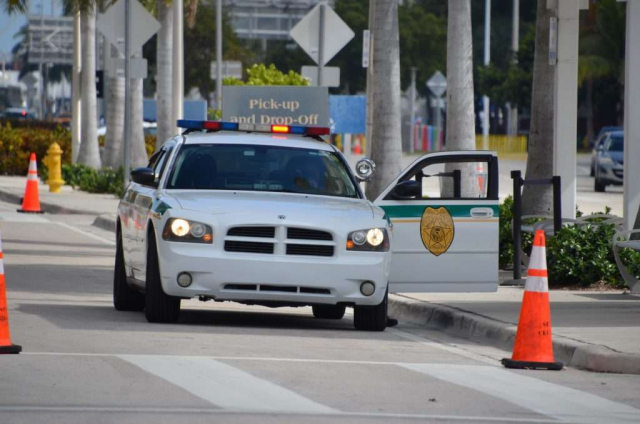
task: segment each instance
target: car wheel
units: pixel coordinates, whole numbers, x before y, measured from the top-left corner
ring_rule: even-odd
[[[345,313],[346,307],[343,305],[317,305],[312,307],[314,317],[320,319],[333,319],[337,320],[342,319]]]
[[[146,318],[149,322],[160,323],[173,323],[177,321],[180,313],[180,298],[169,296],[163,292],[161,281],[155,237],[151,229],[148,239],[147,264],[145,292],[146,305],[145,306],[145,314]]]
[[[364,331],[384,331],[387,326],[388,294],[388,288],[381,303],[375,306],[358,306],[354,307],[354,325],[356,329]]]
[[[607,185],[603,183],[596,177],[595,181],[594,188],[596,192],[605,192],[606,186]]]
[[[130,288],[127,283],[126,278],[122,240],[120,230],[117,233],[117,239],[115,260],[113,286],[113,301],[115,309],[121,311],[142,311],[145,306],[145,298],[143,294]]]

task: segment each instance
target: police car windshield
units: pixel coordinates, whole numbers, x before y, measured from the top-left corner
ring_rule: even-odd
[[[358,192],[344,164],[334,152],[276,146],[192,144],[194,145],[183,145],[178,154],[167,184],[167,189],[206,190],[235,190],[285,192],[357,198]]]

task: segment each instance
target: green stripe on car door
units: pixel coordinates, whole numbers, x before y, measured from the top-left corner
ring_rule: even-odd
[[[427,207],[437,209],[444,206],[453,218],[467,218],[471,216],[471,209],[476,208],[491,208],[493,211],[493,217],[499,217],[499,206],[495,205],[443,205],[432,204],[428,205],[382,205],[380,206],[386,213],[389,218],[420,218]]]

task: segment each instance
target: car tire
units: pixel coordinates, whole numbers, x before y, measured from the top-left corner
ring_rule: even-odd
[[[596,177],[594,185],[594,188],[595,192],[605,192],[606,186],[607,185],[603,183]]]
[[[145,306],[145,296],[141,293],[130,288],[127,284],[122,241],[121,231],[117,231],[117,236],[115,262],[114,270],[113,289],[113,301],[115,309],[121,311],[142,311]]]
[[[591,165],[590,170],[590,176],[593,177],[595,176],[595,169],[593,165]]]
[[[363,331],[384,331],[387,326],[388,298],[388,288],[381,303],[375,306],[354,306],[354,325],[356,329]]]
[[[338,320],[343,318],[345,314],[346,308],[344,305],[317,305],[312,307],[314,317],[320,319],[331,319]]]
[[[147,266],[146,274],[145,295],[146,302],[145,309],[145,315],[148,322],[157,323],[175,323],[179,317],[181,299],[167,295],[162,288],[155,237],[154,231],[150,229],[148,237]]]

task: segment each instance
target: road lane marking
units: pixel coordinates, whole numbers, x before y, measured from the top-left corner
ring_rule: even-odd
[[[100,413],[161,414],[206,414],[229,415],[254,415],[258,417],[264,417],[264,411],[253,411],[206,408],[136,407],[103,407],[81,406],[9,406],[0,406],[0,412],[27,413],[31,412],[44,413]],[[325,417],[344,418],[376,418],[399,419],[415,419],[431,421],[488,422],[523,423],[558,424],[558,420],[538,418],[505,417],[448,415],[414,414],[405,413],[361,412],[351,412],[334,411],[321,414]],[[269,415],[280,415],[306,417],[317,415],[312,413],[294,412],[277,412]],[[568,422],[563,420],[563,424]]]
[[[197,357],[184,357],[149,355],[119,355],[118,357],[148,372],[164,379],[211,403],[225,409],[271,412],[291,412],[321,414],[336,411],[333,409],[313,401],[285,388],[252,375],[235,367],[209,358]]]
[[[63,222],[53,221],[60,226],[75,232],[83,235],[94,240],[99,241],[104,244],[115,246],[115,240],[110,240],[94,234],[80,229],[68,224]]]
[[[640,423],[640,410],[585,392],[526,376],[517,373],[494,367],[466,365],[432,364],[402,364],[401,367],[428,375],[432,377],[487,394],[544,415],[565,421],[574,421],[586,424],[611,423]]]

